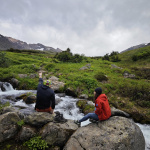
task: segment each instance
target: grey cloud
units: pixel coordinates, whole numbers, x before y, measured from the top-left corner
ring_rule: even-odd
[[[34,42],[39,42],[48,45],[58,47],[64,49],[68,47],[72,48],[74,52],[78,52],[90,55],[101,55],[114,49],[119,50],[127,48],[132,45],[139,44],[145,42],[150,42],[150,29],[149,31],[150,23],[150,4],[149,0],[104,0],[85,0],[87,1],[79,0],[72,1],[70,0],[27,0],[0,0],[0,8],[1,12],[0,17],[0,29],[5,36],[5,33],[9,34],[9,32],[17,38],[31,43]],[[9,27],[5,26],[5,22]]]

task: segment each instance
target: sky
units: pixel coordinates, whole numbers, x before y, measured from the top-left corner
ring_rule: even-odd
[[[82,54],[86,56],[102,56],[113,51],[117,51],[120,52],[132,46],[144,43],[150,43],[150,0],[83,0],[16,0],[0,0],[0,32],[3,36],[7,36],[15,38],[28,43],[38,43],[55,48],[59,48],[63,50],[70,48],[73,54]]]

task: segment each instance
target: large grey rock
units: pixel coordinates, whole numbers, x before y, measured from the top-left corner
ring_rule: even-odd
[[[18,128],[19,128],[17,124],[18,121],[20,121],[20,119],[18,115],[16,114],[18,113],[13,112],[10,112],[0,115],[0,142],[2,142],[9,139],[13,138],[17,133]]]
[[[69,120],[67,122],[62,124],[63,123],[55,123],[51,122],[47,124],[41,129],[40,134],[45,141],[50,145],[56,146],[60,146],[60,147],[64,146],[66,142],[67,142],[70,137],[78,127],[74,122],[75,121]]]
[[[22,141],[26,141],[33,137],[35,134],[36,136],[36,129],[29,126],[23,126],[21,129],[21,130],[18,136],[18,140]]]
[[[145,148],[145,141],[142,133],[140,129],[133,121],[126,118],[122,117],[115,116],[105,121],[102,121],[97,124],[92,123],[86,126],[79,128],[78,129],[71,137],[67,143],[64,148],[64,150],[144,150]]]
[[[60,91],[60,88],[64,88],[65,83],[58,80],[60,79],[54,76],[53,76],[49,78],[52,82],[51,88],[55,91],[58,92]]]
[[[8,106],[3,108],[2,108],[0,112],[0,114],[4,114],[10,112],[18,113],[16,114],[18,115],[20,119],[24,119],[24,114],[23,114],[16,109],[14,108],[16,107]]]
[[[52,122],[54,118],[54,115],[51,114],[46,112],[34,112],[34,113],[26,117],[24,121],[25,121],[25,123],[30,125],[33,126],[37,127],[41,127],[48,123],[48,122]]]
[[[11,85],[12,83],[13,88],[17,88],[19,84],[19,81],[17,79],[13,78],[10,80]]]
[[[91,64],[86,64],[86,65],[80,68],[79,70],[86,70],[91,68]]]
[[[129,114],[121,110],[117,109],[113,107],[111,107],[111,117],[114,116],[120,116],[128,118],[131,116]]]

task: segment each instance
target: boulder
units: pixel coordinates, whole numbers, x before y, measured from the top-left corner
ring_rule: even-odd
[[[1,91],[8,91],[6,90],[10,87],[10,83],[6,82],[2,82],[1,85]]]
[[[16,114],[18,113],[13,112],[10,112],[0,115],[0,142],[2,142],[9,139],[13,138],[17,133],[19,126],[18,128],[17,122],[21,120],[20,119],[18,115]]]
[[[17,109],[14,108],[16,107],[8,106],[7,107],[3,107],[0,111],[0,114],[4,114],[10,112],[18,113],[16,114],[18,115],[20,119],[24,119],[24,115],[17,110]]]
[[[65,83],[64,83],[58,80],[60,79],[54,76],[53,76],[49,78],[52,82],[51,88],[56,92],[60,92],[60,88],[64,88]]]
[[[35,95],[31,95],[29,96],[28,96],[22,100],[27,104],[32,104],[36,102],[36,96]]]
[[[74,122],[75,121],[69,120],[67,122],[62,124],[63,123],[55,123],[51,122],[47,124],[40,130],[40,134],[45,141],[50,145],[56,146],[63,147],[70,137],[74,132],[75,131],[76,131],[78,127]]]
[[[33,78],[32,79],[37,77],[37,74],[31,74],[30,73],[29,78]]]
[[[86,94],[81,94],[79,97],[79,98],[84,99],[88,99],[88,95]]]
[[[124,71],[123,75],[125,79],[126,78],[136,79],[136,76],[134,74],[130,74],[128,71]]]
[[[91,64],[86,64],[86,65],[80,68],[79,70],[86,70],[91,68]]]
[[[33,137],[35,134],[36,136],[36,129],[29,126],[23,126],[21,129],[21,130],[17,138],[18,140],[22,141],[26,141]]]
[[[58,98],[56,98],[55,101],[55,105],[57,105],[62,101],[64,101],[62,99]]]
[[[37,127],[41,127],[48,123],[53,121],[54,117],[54,115],[46,112],[34,112],[34,113],[26,117],[24,121],[25,123],[30,125],[33,126]]]
[[[25,74],[19,74],[17,75],[21,78],[25,78],[29,75]]]
[[[111,116],[120,116],[128,118],[131,117],[129,114],[121,110],[117,109],[113,107],[111,107]]]
[[[114,68],[119,69],[123,69],[123,68],[116,66],[118,65],[112,64],[111,65],[112,70]]]
[[[144,150],[145,148],[145,141],[142,133],[140,129],[133,121],[126,118],[122,117],[115,116],[105,121],[102,121],[97,124],[96,123],[92,123],[86,126],[77,129],[77,130],[71,137],[66,144],[63,150],[110,150],[114,149],[119,150]]]
[[[17,79],[13,78],[10,80],[10,82],[13,87],[13,88],[17,88],[19,84],[19,81]]]
[[[74,91],[73,89],[69,88],[67,88],[65,92],[65,94],[70,96],[77,97],[77,95]]]

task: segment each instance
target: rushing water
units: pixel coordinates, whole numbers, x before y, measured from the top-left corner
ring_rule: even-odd
[[[84,116],[76,106],[76,101],[77,103],[78,99],[68,96],[60,96],[63,94],[57,94],[55,95],[56,99],[61,99],[62,101],[56,105],[55,110],[61,112],[63,114],[64,118],[69,119],[75,120],[80,119]],[[3,92],[0,89],[0,97],[9,96],[14,96],[29,92],[37,93],[35,92],[37,91],[29,90],[14,90],[11,85],[9,87],[7,84],[6,88],[5,86],[6,90],[7,91]],[[34,110],[34,108],[35,104],[26,104],[22,101],[24,100],[20,100],[16,102],[9,101],[12,105],[17,107],[20,106],[24,108],[20,110],[23,111],[21,112],[28,114],[32,113]],[[143,133],[146,143],[145,150],[150,150],[150,125],[144,125],[137,123],[137,124],[140,128]],[[84,122],[80,125],[83,126],[88,124],[90,123],[88,120]],[[2,101],[2,97],[0,100],[1,101]],[[7,101],[6,99],[5,101]]]

